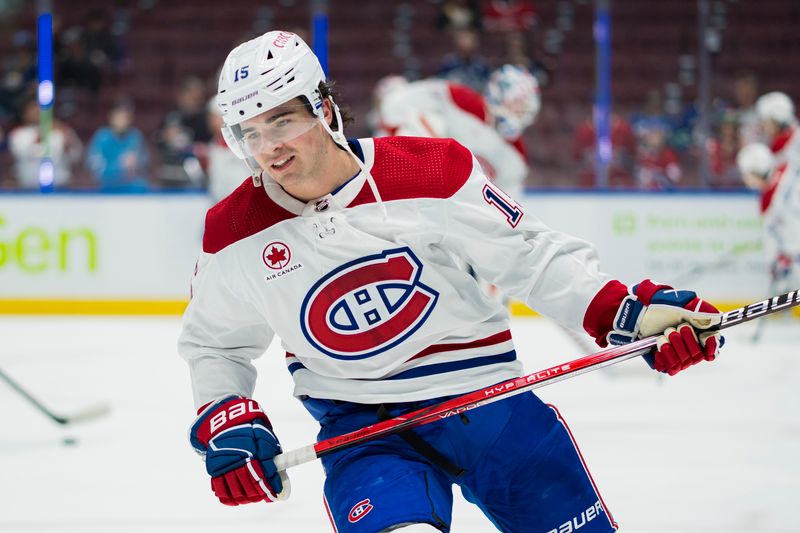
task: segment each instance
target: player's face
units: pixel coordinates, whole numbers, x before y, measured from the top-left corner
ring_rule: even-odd
[[[750,189],[759,191],[763,190],[766,186],[766,180],[762,177],[754,173],[748,172],[743,175],[742,179],[746,186]]]
[[[262,169],[288,192],[300,199],[311,199],[320,195],[316,194],[316,187],[324,184],[318,182],[325,177],[323,164],[333,142],[316,117],[311,114],[299,98],[298,98],[242,123],[242,142],[245,152],[256,160]],[[330,118],[330,106],[326,100],[324,106],[326,119]]]
[[[780,125],[776,121],[772,120],[763,120],[761,123],[761,127],[764,134],[770,139],[777,135],[780,131]]]

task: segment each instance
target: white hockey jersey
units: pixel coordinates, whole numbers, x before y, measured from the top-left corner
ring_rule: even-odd
[[[528,171],[526,159],[518,147],[504,139],[496,130],[483,97],[467,87],[439,79],[430,79],[410,83],[396,88],[383,98],[379,110],[381,123],[392,135],[446,138],[452,138],[467,147],[479,160],[487,176],[512,197],[520,197]]]
[[[192,298],[185,314],[178,352],[189,363],[197,407],[229,392],[251,397],[257,373],[251,361],[263,354],[275,334],[281,339],[297,396],[368,403],[412,401],[468,392],[523,374],[510,333],[507,310],[483,294],[473,278],[454,263],[453,253],[473,265],[479,275],[504,289],[506,293],[570,327],[581,327],[585,308],[609,278],[598,271],[596,252],[588,243],[549,229],[488,181],[470,152],[454,140],[390,137],[350,142],[375,179],[383,204],[377,203],[362,172],[332,193],[309,203],[298,201],[264,175],[264,187],[255,188],[250,179],[208,213],[202,252],[192,282]]]
[[[762,203],[765,234],[764,246],[767,257],[772,267],[774,277],[772,291],[788,291],[800,288],[800,160],[796,163],[785,163],[776,169],[772,187],[768,190],[767,197]]]

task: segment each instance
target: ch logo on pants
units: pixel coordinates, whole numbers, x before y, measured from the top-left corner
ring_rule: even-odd
[[[373,508],[368,498],[359,502],[354,506],[349,513],[348,517],[349,523],[356,523],[369,513]]]
[[[359,359],[378,355],[404,341],[424,324],[437,302],[439,293],[420,282],[423,265],[408,247],[386,251],[352,261],[337,268],[318,281],[307,294],[303,302],[300,315],[301,328],[307,340],[320,351],[336,359]]]

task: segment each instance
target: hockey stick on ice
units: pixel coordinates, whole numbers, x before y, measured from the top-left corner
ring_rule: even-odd
[[[645,354],[657,343],[658,336],[651,336],[623,346],[615,346],[581,358],[457,397],[435,405],[427,407],[365,427],[361,429],[278,455],[274,460],[279,471],[311,461],[328,454],[368,441],[393,434],[465,412],[496,401]],[[720,323],[711,329],[720,330],[795,306],[800,305],[800,289],[754,303],[722,314]]]
[[[96,404],[70,414],[56,414],[29,393],[21,386],[0,369],[0,378],[41,412],[50,419],[55,422],[62,425],[67,425],[92,420],[106,415],[110,410],[110,405],[103,403]]]

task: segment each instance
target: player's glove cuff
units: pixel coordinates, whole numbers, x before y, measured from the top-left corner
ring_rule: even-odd
[[[613,328],[606,336],[606,340],[609,345],[617,346],[627,344],[637,340],[641,321],[644,315],[645,305],[634,295],[628,295],[623,300],[617,311],[613,324]]]
[[[289,498],[290,486],[285,472],[278,472],[273,460],[282,450],[270,422],[256,401],[231,394],[209,404],[202,409],[190,430],[190,441],[194,449],[205,458],[206,469],[211,478],[212,489],[223,504],[232,505],[262,501],[272,501]]]
[[[660,335],[655,349],[644,358],[651,368],[672,375],[702,360],[712,361],[725,341],[716,331],[701,332],[719,324],[721,315],[715,307],[696,296],[695,292],[675,289],[646,280],[628,289],[622,284],[615,281],[609,282],[594,298],[587,311],[584,323],[586,330],[595,337],[600,345],[623,345],[645,337]]]

